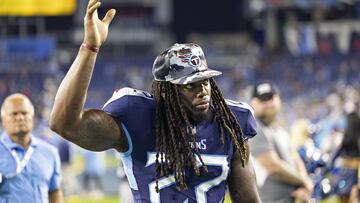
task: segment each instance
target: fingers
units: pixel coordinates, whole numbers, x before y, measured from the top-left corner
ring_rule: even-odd
[[[116,13],[116,10],[115,9],[111,9],[108,11],[107,12],[102,21],[106,24],[109,25],[110,23],[113,19]]]
[[[90,0],[89,3],[87,11],[87,16],[91,17],[92,15],[96,10],[97,9],[100,7],[101,3],[99,0]]]
[[[87,8],[88,10],[90,8],[98,2],[100,1],[98,0],[89,0]]]

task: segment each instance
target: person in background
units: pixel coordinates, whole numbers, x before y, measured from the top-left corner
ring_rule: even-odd
[[[84,190],[85,190],[87,194],[93,195],[98,197],[102,197],[103,195],[103,189],[102,178],[105,172],[105,156],[104,152],[94,152],[86,150],[85,150],[83,154],[84,156],[84,160],[85,164],[84,169],[82,173]]]
[[[57,203],[63,202],[62,191],[60,187],[61,164],[58,152],[56,148],[34,136],[32,133],[34,126],[34,107],[29,98],[22,94],[17,93],[6,97],[1,107],[1,117],[4,131],[1,135],[0,140],[5,147],[12,152],[12,159],[15,159],[20,170],[16,170],[16,176],[4,180],[0,185],[0,202],[22,203],[26,202]]]
[[[331,171],[332,175],[332,184],[334,188],[334,193],[340,197],[341,203],[352,203],[358,194],[359,187],[358,186],[359,181],[360,153],[360,115],[355,111],[347,115],[347,124],[346,128],[340,147],[337,152],[333,162],[334,162],[334,167]]]
[[[251,150],[251,154],[255,159],[256,163],[264,169],[267,175],[264,179],[262,185],[258,185],[261,199],[264,203],[291,203],[297,200],[301,202],[307,202],[311,199],[312,183],[301,160],[291,148],[291,141],[289,133],[283,128],[279,122],[278,115],[281,110],[281,101],[278,88],[271,81],[264,81],[255,85],[250,103],[254,110],[258,126],[258,135],[250,140]]]
[[[350,194],[349,198],[349,202],[360,203],[360,191],[359,193],[360,189],[360,165],[358,168],[358,175],[357,179],[358,181],[357,185],[353,186],[353,187]]]

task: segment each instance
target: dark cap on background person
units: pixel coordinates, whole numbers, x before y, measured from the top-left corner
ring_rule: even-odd
[[[265,101],[271,99],[274,95],[279,94],[279,91],[275,84],[269,81],[263,81],[258,83],[254,86],[252,94],[252,98],[257,98],[260,100]]]

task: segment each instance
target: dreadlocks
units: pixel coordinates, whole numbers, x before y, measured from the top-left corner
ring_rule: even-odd
[[[199,175],[200,171],[196,161],[195,155],[202,165],[205,172],[209,171],[201,158],[198,146],[195,142],[195,133],[192,129],[190,122],[179,96],[177,86],[168,82],[164,82],[154,81],[152,87],[152,92],[156,101],[156,147],[157,151],[155,164],[156,170],[156,191],[159,192],[158,183],[158,179],[163,176],[174,173],[176,185],[178,189],[188,189],[184,179],[184,168],[192,166],[196,174]],[[221,92],[213,79],[210,79],[211,91],[211,100],[214,110],[216,120],[220,127],[219,128],[220,143],[224,144],[225,129],[227,130],[235,144],[237,150],[241,156],[243,167],[245,164],[246,158],[246,150],[244,145],[243,134],[242,130],[235,117],[227,105]],[[189,143],[192,142],[195,149],[195,153]]]

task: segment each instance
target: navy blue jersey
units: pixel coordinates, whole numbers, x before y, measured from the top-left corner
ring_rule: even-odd
[[[124,88],[115,92],[108,102],[104,105],[103,110],[115,118],[124,131],[128,139],[129,149],[125,152],[120,154],[126,174],[136,202],[178,202],[182,203],[187,202],[223,202],[226,188],[226,180],[228,176],[235,147],[230,135],[225,135],[224,145],[220,145],[218,125],[215,119],[210,119],[202,122],[195,126],[196,134],[196,141],[202,158],[208,169],[208,173],[203,172],[200,167],[201,174],[197,176],[192,168],[186,170],[185,175],[185,181],[188,186],[187,190],[177,190],[174,176],[170,175],[159,179],[159,194],[155,190],[155,162],[156,158],[155,139],[155,101],[152,96],[147,92],[142,91],[129,88]],[[251,109],[247,104],[231,101],[226,101],[241,126],[246,139],[253,137],[256,133],[256,123]]]

